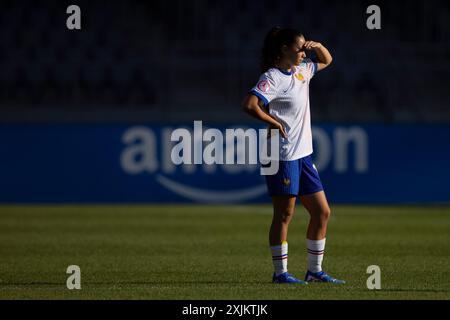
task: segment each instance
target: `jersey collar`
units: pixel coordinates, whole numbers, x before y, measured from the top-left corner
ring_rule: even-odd
[[[286,70],[279,68],[277,68],[278,70],[284,74],[289,76],[293,74],[293,69],[292,67],[290,72]]]

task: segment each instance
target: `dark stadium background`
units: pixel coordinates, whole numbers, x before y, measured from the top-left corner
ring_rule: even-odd
[[[448,81],[449,65],[449,4],[445,1],[376,1],[382,12],[382,30],[369,31],[366,27],[368,1],[217,1],[212,0],[178,1],[6,1],[1,2],[1,122],[62,123],[154,122],[160,123],[199,120],[207,121],[241,122],[245,119],[239,107],[242,97],[255,83],[259,75],[258,58],[264,35],[273,25],[290,26],[300,29],[308,38],[316,39],[329,47],[335,59],[333,67],[314,80],[314,88],[311,92],[313,119],[320,122],[365,121],[387,123],[444,123],[450,120]],[[82,31],[69,31],[66,27],[66,7],[71,4],[78,4],[82,11]]]
[[[313,79],[311,90],[313,132],[328,136],[315,153],[321,171],[331,200],[340,203],[440,203],[450,201],[445,183],[450,177],[447,137],[450,133],[450,93],[448,83],[450,53],[449,6],[446,1],[380,1],[382,30],[368,30],[366,8],[372,3],[365,1],[197,1],[2,1],[0,16],[0,113],[3,156],[0,161],[3,178],[0,202],[10,203],[31,202],[197,202],[154,182],[167,160],[160,157],[168,137],[161,136],[164,127],[176,128],[183,125],[192,128],[194,120],[202,120],[205,127],[265,127],[242,112],[240,102],[259,77],[259,58],[263,37],[271,27],[278,25],[298,28],[307,38],[321,42],[329,48],[334,58],[333,66]],[[135,126],[145,126],[155,135],[158,164],[153,171],[130,174],[119,165],[120,154],[125,149],[124,134]],[[198,168],[191,170],[171,169],[171,181],[203,190],[212,188],[219,192],[237,188],[241,180],[248,181],[248,188],[264,185],[256,170],[233,175],[219,170],[212,172]],[[338,129],[351,130],[355,125],[364,135],[364,145],[347,143],[345,151],[335,136]],[[66,29],[67,7],[76,3],[81,9],[81,30]],[[361,147],[368,163],[362,172],[355,169],[358,151],[352,147]],[[338,169],[339,148],[345,153],[346,171]],[[270,199],[262,193],[245,201],[266,202]]]
[[[450,154],[450,1],[381,1],[219,0],[35,1],[0,0],[0,248],[1,255],[0,296],[4,298],[254,298],[340,298],[448,298],[448,262]],[[243,97],[258,81],[260,48],[266,32],[275,25],[298,28],[307,38],[323,43],[335,57],[331,66],[314,77],[311,83],[311,107],[316,160],[332,209],[328,266],[350,283],[345,291],[313,289],[303,296],[289,289],[274,290],[269,284],[271,268],[265,241],[272,209],[257,167],[172,166],[167,157],[169,131],[179,127],[193,128],[193,120],[202,120],[205,128],[265,128],[240,110]],[[292,265],[302,266],[306,214],[299,204],[299,220],[291,227]],[[84,290],[77,295],[65,289],[65,268],[72,263],[82,266]],[[383,272],[383,294],[372,294],[365,287],[367,265],[379,264]],[[367,7],[374,3],[381,8],[381,30],[366,29]],[[74,3],[81,8],[81,30],[66,29],[67,8]],[[125,154],[138,145],[146,152],[130,157]]]

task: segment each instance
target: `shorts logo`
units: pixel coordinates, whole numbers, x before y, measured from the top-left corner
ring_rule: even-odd
[[[283,183],[285,186],[289,186],[291,182],[290,179],[285,178],[283,179]]]
[[[269,90],[270,86],[269,82],[266,80],[260,80],[262,81],[258,82],[257,87],[260,91],[265,92],[267,92]]]

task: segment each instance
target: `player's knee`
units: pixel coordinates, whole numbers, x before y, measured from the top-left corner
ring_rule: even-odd
[[[294,213],[294,209],[292,208],[287,208],[277,212],[275,215],[282,223],[289,223]]]
[[[284,212],[286,213],[282,215],[282,222],[287,224],[291,221],[293,214],[289,212]]]
[[[319,215],[321,222],[326,223],[327,223],[331,215],[331,211],[328,207],[321,210]]]
[[[325,225],[327,224],[331,214],[331,212],[330,208],[324,208],[319,211],[318,211],[311,215],[313,217],[311,218],[317,221],[318,224]]]

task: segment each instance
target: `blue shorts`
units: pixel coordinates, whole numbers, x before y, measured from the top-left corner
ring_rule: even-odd
[[[266,175],[265,177],[269,195],[271,196],[278,195],[288,195],[301,196],[315,193],[324,190],[318,173],[312,161],[311,155],[303,158],[291,161],[279,161],[279,169],[276,175]]]

